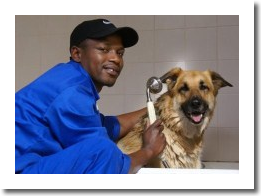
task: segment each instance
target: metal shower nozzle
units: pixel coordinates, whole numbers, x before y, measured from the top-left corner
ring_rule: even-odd
[[[149,88],[150,92],[154,94],[155,94],[159,93],[162,89],[162,80],[161,82],[160,78],[154,77],[152,77],[148,79],[147,84],[147,88]]]
[[[149,78],[146,85],[147,87],[147,100],[150,101],[151,101],[150,93],[156,94],[159,93],[162,89],[162,82],[160,78],[154,77],[150,77],[152,78]]]

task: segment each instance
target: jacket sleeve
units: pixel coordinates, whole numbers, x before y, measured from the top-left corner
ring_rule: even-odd
[[[106,129],[111,140],[115,141],[119,138],[120,130],[120,125],[118,120],[116,116],[105,116],[102,114],[100,114],[101,118],[102,124]]]
[[[100,114],[96,107],[96,100],[92,93],[82,86],[77,86],[75,87],[71,87],[65,90],[58,96],[56,98],[46,112],[44,118],[47,124],[50,128],[54,136],[56,137],[63,147],[67,147],[85,139],[91,137],[109,137],[106,128],[102,124]],[[103,124],[107,124],[106,119]]]

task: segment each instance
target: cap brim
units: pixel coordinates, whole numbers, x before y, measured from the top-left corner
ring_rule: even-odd
[[[105,31],[105,30],[99,33],[96,32],[93,36],[88,36],[91,38],[101,38],[114,34],[118,34],[122,39],[123,46],[126,48],[133,46],[138,42],[139,38],[138,33],[133,29],[129,27],[119,27],[121,28],[112,29],[110,28]]]

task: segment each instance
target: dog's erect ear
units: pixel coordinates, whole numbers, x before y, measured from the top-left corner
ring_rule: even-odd
[[[177,67],[178,68],[174,68],[167,72],[167,73],[160,77],[160,79],[162,82],[163,83],[168,83],[173,82],[175,83],[179,75],[182,70],[181,68]]]
[[[233,85],[228,82],[217,73],[213,71],[209,71],[209,72],[211,76],[212,82],[214,86],[215,90],[215,94],[217,94],[217,93],[220,88],[228,86],[233,87]]]
[[[175,85],[178,77],[182,71],[182,69],[178,67],[176,68],[171,69],[169,72],[168,72],[162,76],[161,75],[160,80],[163,82],[161,83],[166,83],[168,88],[168,91],[171,92],[171,90]]]

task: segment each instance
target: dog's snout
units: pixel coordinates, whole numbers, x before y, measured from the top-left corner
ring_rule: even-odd
[[[196,109],[200,107],[202,105],[202,101],[199,99],[197,98],[195,98],[191,100],[191,106]]]

